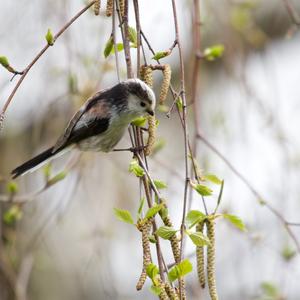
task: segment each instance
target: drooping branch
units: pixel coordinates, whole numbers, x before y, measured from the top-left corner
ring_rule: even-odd
[[[82,9],[72,18],[55,34],[51,43],[47,43],[34,58],[29,64],[23,71],[18,73],[22,74],[15,86],[13,90],[7,99],[0,114],[0,131],[2,130],[3,126],[4,118],[6,111],[17,91],[25,78],[31,69],[35,64],[51,46],[53,46],[55,42],[73,23],[83,14],[93,5],[94,5],[96,1],[92,1],[88,4]]]

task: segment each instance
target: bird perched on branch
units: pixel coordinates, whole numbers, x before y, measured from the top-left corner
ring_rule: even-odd
[[[85,103],[75,114],[70,121],[67,127],[54,146],[48,149],[35,157],[24,163],[12,171],[13,179],[24,174],[43,163],[66,151],[76,147],[80,150],[85,151],[98,151],[107,152],[112,151],[115,146],[120,140],[129,124],[135,119],[146,114],[154,115],[154,110],[156,102],[155,95],[151,88],[141,80],[137,79],[128,79],[110,88],[100,91],[86,101]]]

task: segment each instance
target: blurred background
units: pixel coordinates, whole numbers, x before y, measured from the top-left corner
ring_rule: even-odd
[[[5,200],[15,188],[26,203],[20,206],[1,201],[0,300],[14,299],[13,286],[18,288],[19,299],[49,300],[56,299],[156,299],[149,289],[150,281],[140,293],[134,289],[141,270],[142,254],[139,234],[134,227],[120,222],[114,216],[113,207],[128,209],[135,217],[140,197],[138,179],[128,172],[131,153],[68,153],[52,163],[52,175],[68,168],[68,177],[39,194],[45,183],[45,175],[42,169],[17,179],[15,185],[9,182],[9,174],[12,169],[54,143],[72,115],[87,98],[99,89],[113,85],[117,82],[114,55],[104,59],[103,50],[111,32],[111,19],[105,17],[103,10],[97,18],[91,9],[75,22],[33,68],[18,91],[8,110],[3,130],[0,135],[0,199]],[[293,23],[283,0],[256,1],[214,0],[200,0],[202,50],[215,44],[223,44],[225,48],[223,56],[215,61],[202,60],[199,69],[199,90],[196,96],[199,108],[197,112],[201,132],[281,215],[287,221],[300,223],[300,134],[300,39],[299,26]],[[216,230],[217,245],[216,250],[217,284],[220,299],[300,299],[300,261],[296,246],[279,219],[274,216],[216,154],[202,142],[198,141],[197,160],[204,173],[213,173],[226,181],[220,211],[236,214],[244,221],[248,229],[247,233],[242,233],[223,220],[218,220]],[[45,44],[44,36],[49,27],[54,33],[84,6],[82,0],[38,1],[17,1],[2,0],[0,14],[0,55],[7,56],[12,66],[21,71]],[[148,160],[153,177],[167,182],[168,188],[162,191],[168,203],[174,227],[179,228],[184,184],[184,155],[182,128],[176,112],[169,119],[164,112],[157,112],[159,120],[158,135],[160,149]],[[141,1],[140,6],[142,28],[156,52],[168,49],[174,41],[174,31],[171,1]],[[179,22],[185,60],[189,126],[191,140],[195,131],[195,112],[190,102],[194,48],[192,41],[192,23],[193,1],[178,1]],[[10,81],[12,74],[0,68],[0,102],[1,108],[19,78]],[[186,277],[188,299],[209,299],[207,292],[198,287],[196,271]],[[175,51],[162,62],[171,64],[173,85],[178,88],[179,54]],[[163,252],[168,263],[173,262],[168,241],[162,241]],[[202,209],[201,199],[194,194],[192,205],[193,209]],[[296,239],[300,239],[300,226],[289,226]],[[124,54],[120,52],[121,76],[125,80]],[[161,79],[158,73],[155,78],[155,93],[159,94]],[[128,147],[130,138],[126,135],[117,147]],[[186,247],[187,256],[194,251],[194,245],[188,240]],[[130,25],[135,26],[133,9],[130,5]],[[296,11],[300,12],[300,2],[290,0]],[[209,209],[214,208],[214,198],[207,200]],[[147,50],[146,54],[150,62],[152,54]],[[134,58],[137,50],[131,49]],[[167,105],[173,104],[170,96]],[[195,265],[195,256],[190,259]]]

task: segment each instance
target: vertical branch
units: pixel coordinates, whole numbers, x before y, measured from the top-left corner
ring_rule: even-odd
[[[138,0],[133,0],[134,6],[135,16],[136,22],[137,40],[137,76],[138,77],[141,64],[140,59],[141,38],[141,29],[140,22],[139,9]]]
[[[116,9],[116,5],[115,1],[113,1],[113,5],[112,22],[112,35],[114,47],[115,57],[116,68],[118,80],[119,83],[120,81],[120,75],[119,64],[118,51],[116,41],[116,23],[115,19]]]
[[[129,36],[128,16],[128,0],[125,0],[125,4],[123,20],[124,30],[124,50],[126,63],[127,69],[127,77],[129,78],[133,78],[132,66],[131,61],[130,49]]]
[[[172,4],[174,21],[175,29],[176,41],[178,46],[180,65],[180,87],[183,105],[182,119],[183,123],[184,139],[185,164],[185,185],[184,190],[183,209],[182,213],[181,232],[181,237],[182,235],[180,254],[182,260],[183,257],[183,240],[185,225],[185,219],[187,203],[187,194],[190,180],[189,176],[188,153],[188,130],[186,122],[187,114],[187,106],[185,88],[185,81],[184,64],[182,50],[179,33],[179,28],[178,23],[177,12],[175,0],[172,0]]]

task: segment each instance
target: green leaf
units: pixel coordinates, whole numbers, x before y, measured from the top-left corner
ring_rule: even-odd
[[[162,290],[162,288],[158,286],[152,285],[150,288],[150,290],[154,295],[159,296],[161,294]]]
[[[165,51],[162,51],[154,53],[156,54],[152,57],[152,59],[157,60],[159,60],[171,54],[171,51],[169,50]]]
[[[165,226],[161,226],[156,232],[157,235],[164,239],[168,240],[174,236],[176,234],[177,230],[171,227]]]
[[[11,194],[16,194],[18,191],[18,186],[16,182],[12,181],[10,181],[9,183],[8,181],[6,188],[8,193]]]
[[[163,189],[167,188],[167,184],[162,181],[158,180],[154,180],[154,183],[157,189]]]
[[[271,297],[273,299],[279,296],[279,294],[280,294],[278,289],[273,283],[269,282],[262,282],[261,284],[261,288],[266,296]]]
[[[242,231],[247,231],[247,230],[244,223],[243,222],[239,217],[234,215],[228,214],[223,214],[223,217],[229,221],[236,227]]]
[[[142,127],[146,125],[147,119],[146,117],[139,117],[135,119],[130,123],[133,125],[138,127]]]
[[[145,197],[142,197],[140,201],[140,204],[138,210],[138,216],[140,216],[142,212],[144,205],[145,201]]]
[[[215,184],[220,185],[222,184],[222,180],[219,179],[216,175],[212,174],[208,174],[204,176],[204,180],[205,179]]]
[[[168,276],[169,280],[172,282],[184,276],[192,271],[192,266],[191,262],[187,259],[186,259],[182,261],[177,265],[176,265],[169,271]]]
[[[198,184],[193,184],[192,187],[202,196],[211,196],[213,191],[211,189],[204,185]]]
[[[157,241],[154,235],[149,235],[148,237],[150,242],[154,244],[156,244]]]
[[[67,172],[65,171],[63,171],[59,173],[47,181],[47,185],[48,187],[53,185],[62,180],[67,176]]]
[[[9,67],[9,62],[7,58],[8,57],[2,56],[0,56],[0,64],[5,68]]]
[[[43,172],[46,179],[48,180],[51,175],[52,167],[51,163],[47,163],[43,168]]]
[[[129,32],[129,39],[132,44],[133,44],[132,46],[136,48],[137,46],[137,33],[135,29],[136,28],[130,27],[128,28]]]
[[[285,246],[282,251],[281,254],[284,259],[284,260],[289,261],[293,258],[294,258],[297,253],[295,250],[287,246]]]
[[[118,43],[116,44],[117,52],[120,52],[124,50],[124,46],[123,43]],[[110,53],[111,54],[115,53],[115,47],[113,47]]]
[[[114,211],[115,215],[119,220],[130,224],[134,224],[134,222],[130,212],[127,210],[123,210],[115,208],[114,207]]]
[[[144,171],[142,167],[139,164],[137,159],[132,159],[129,166],[129,172],[135,174],[135,176],[140,177],[142,177],[144,175]]]
[[[4,213],[3,218],[3,222],[4,220],[5,224],[10,225],[14,224],[14,223],[22,218],[22,211],[19,205],[13,205]]]
[[[47,34],[46,32],[45,38],[48,44],[48,45],[52,46],[54,43],[54,39],[51,29],[48,29]]]
[[[206,215],[201,212],[197,210],[190,210],[186,216],[186,222],[189,227],[190,228],[191,228],[198,223],[205,220],[206,219]]]
[[[104,57],[107,58],[111,53],[113,49],[113,38],[111,35],[110,37],[106,43],[105,45],[104,52]]]
[[[145,218],[149,219],[151,218],[159,212],[164,206],[162,203],[160,204],[156,204],[150,208],[148,210],[146,214]]]
[[[201,232],[189,232],[187,231],[188,236],[189,236],[193,243],[197,246],[201,246],[210,245],[210,242],[207,236],[206,236]]]
[[[204,55],[207,60],[210,61],[214,61],[215,59],[220,58],[223,54],[225,47],[224,49],[224,45],[220,44],[217,44],[205,49],[204,51]]]
[[[176,99],[176,105],[179,111],[182,112],[183,110],[183,102],[181,97],[178,97],[177,101]]]
[[[147,266],[146,271],[146,273],[148,277],[152,280],[154,280],[157,275],[158,275],[159,271],[158,267],[155,264],[151,263]]]

